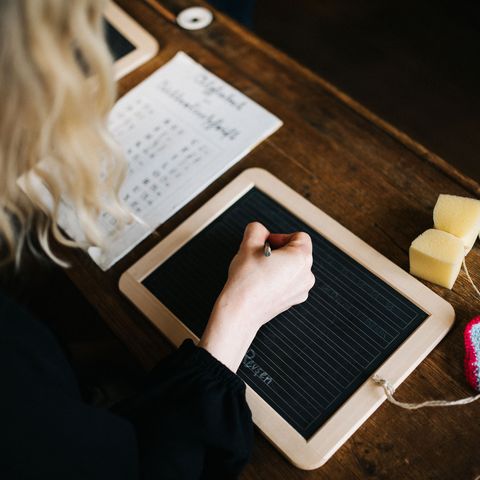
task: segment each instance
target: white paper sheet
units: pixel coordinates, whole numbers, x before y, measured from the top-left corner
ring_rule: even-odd
[[[108,269],[157,227],[164,222],[224,172],[283,124],[280,120],[237,90],[204,68],[184,53],[179,51],[175,57],[119,100],[112,111],[109,120],[109,128],[125,153],[129,164],[129,172],[120,193],[123,200],[145,224],[136,223],[128,225],[120,231],[115,228],[114,219],[105,214],[100,217],[101,224],[108,237],[108,250],[101,253],[97,247],[89,249],[90,255],[103,270]],[[78,237],[78,230],[72,227],[73,220],[59,223],[72,237]]]

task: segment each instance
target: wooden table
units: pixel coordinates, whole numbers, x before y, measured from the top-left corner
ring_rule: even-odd
[[[372,114],[322,79],[219,13],[211,26],[201,31],[187,33],[170,23],[141,1],[121,1],[117,2],[158,39],[162,49],[157,57],[122,80],[120,90],[124,93],[171,58],[178,50],[183,50],[206,67],[281,118],[286,125],[221,177],[177,214],[106,273],[101,272],[81,251],[70,252],[74,267],[68,271],[70,277],[112,329],[147,369],[172,350],[169,344],[118,291],[118,276],[243,170],[253,166],[264,167],[404,269],[408,269],[408,248],[413,238],[432,225],[432,210],[439,192],[479,197],[480,186],[454,169],[448,164]],[[396,479],[472,479],[480,474],[480,403],[466,406],[407,412],[385,402],[321,470],[302,472],[291,465],[258,433],[253,458],[242,479],[350,479],[361,478]],[[458,398],[470,395],[463,373],[463,329],[469,319],[480,312],[480,304],[462,272],[452,291],[428,285],[456,307],[457,321],[451,332],[399,388],[397,398],[408,401],[420,401],[432,398]],[[480,284],[480,249],[477,245],[467,257],[474,280]],[[163,4],[176,13],[192,3],[185,0],[164,0]]]

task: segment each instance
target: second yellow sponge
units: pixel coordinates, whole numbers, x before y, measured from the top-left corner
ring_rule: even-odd
[[[459,273],[465,253],[464,242],[456,236],[446,232],[434,229],[429,229],[422,234],[413,241],[409,249],[410,265],[410,273],[423,279],[450,289],[452,288]]]

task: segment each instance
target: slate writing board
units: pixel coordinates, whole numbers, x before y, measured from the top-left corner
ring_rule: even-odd
[[[314,258],[313,271],[317,281],[306,302],[290,309],[266,324],[258,333],[246,355],[237,374],[301,435],[308,440],[329,418],[376,370],[429,315],[257,188],[253,188],[142,281],[145,287],[197,336],[201,337],[213,305],[225,282],[229,264],[238,249],[246,224],[252,221],[260,221],[272,232],[306,231],[312,237]]]

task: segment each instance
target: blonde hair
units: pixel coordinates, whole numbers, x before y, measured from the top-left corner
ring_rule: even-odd
[[[72,246],[102,245],[102,236],[98,224],[99,211],[106,211],[122,221],[128,216],[118,200],[118,192],[125,175],[126,167],[124,159],[107,131],[106,121],[116,96],[111,57],[104,39],[102,15],[104,0],[0,0],[0,262],[19,258],[25,241],[33,237],[50,257],[61,263],[51,250],[49,242],[50,234],[60,244]],[[85,237],[85,242],[80,243],[65,236],[57,225],[61,197],[66,198],[74,211]],[[42,203],[27,172],[32,172],[40,179],[53,198],[51,210],[42,213]],[[28,196],[23,193],[17,181],[22,175],[26,179],[24,186]]]

